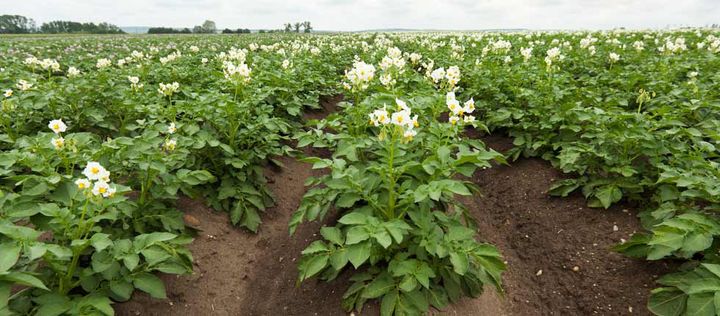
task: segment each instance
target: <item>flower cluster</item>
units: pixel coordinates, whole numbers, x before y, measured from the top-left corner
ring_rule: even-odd
[[[461,106],[459,101],[457,100],[454,92],[448,92],[446,95],[446,104],[451,113],[448,119],[448,121],[453,125],[457,124],[461,120],[466,123],[470,123],[475,121],[475,117],[469,114],[473,113],[475,109],[475,104],[472,98],[468,100]]]
[[[31,89],[33,86],[33,84],[25,80],[21,80],[23,79],[19,80],[16,86],[16,87],[22,91],[25,91]]]
[[[640,41],[636,41],[633,43],[633,47],[637,52],[644,50],[644,42]]]
[[[165,65],[166,64],[173,61],[182,56],[182,54],[178,51],[176,51],[164,57],[161,57],[160,60],[161,64]]]
[[[86,178],[77,179],[75,182],[76,186],[81,190],[90,189],[91,194],[95,196],[111,197],[115,194],[116,190],[115,186],[110,186],[110,173],[101,165],[97,162],[92,161],[88,162],[82,173]]]
[[[532,56],[533,47],[526,48],[524,47],[520,49],[521,55],[522,55],[525,62],[527,62]]]
[[[100,58],[102,59],[98,59],[96,63],[96,68],[100,69],[108,67],[112,65],[112,61],[106,58]]]
[[[460,76],[461,76],[460,72],[459,67],[455,66],[451,66],[446,70],[442,67],[434,70],[428,75],[435,84],[442,84],[443,78],[447,84],[447,89],[452,91],[457,84],[460,80]]]
[[[561,61],[564,59],[564,55],[562,55],[559,47],[555,47],[546,51],[546,55],[545,59],[544,59],[548,69],[550,69],[556,61]]]
[[[248,83],[251,78],[251,74],[252,70],[247,64],[243,63],[236,65],[229,61],[225,61],[223,64],[223,72],[226,79],[235,81],[239,83]]]
[[[145,84],[139,83],[139,77],[135,76],[128,76],[127,78],[130,83],[131,89],[133,90],[137,90],[141,89],[144,85]]]
[[[345,88],[349,89],[353,89],[364,90],[368,88],[370,83],[375,76],[375,67],[362,61],[355,61],[351,70],[345,72],[345,77],[348,79],[349,83],[344,83]]]
[[[51,143],[56,150],[59,150],[63,148],[65,143],[65,139],[60,135],[67,130],[67,125],[60,119],[56,119],[49,122],[48,127],[58,136],[51,139]]]
[[[60,65],[56,60],[52,59],[42,59],[44,60],[40,60],[38,64],[45,70],[52,71],[59,71],[60,69]]]
[[[611,63],[615,63],[619,61],[620,59],[620,55],[616,53],[612,52],[608,55],[608,56]]]
[[[369,114],[371,124],[375,126],[382,126],[390,124],[403,128],[403,139],[410,141],[417,133],[414,128],[419,127],[417,114],[413,118],[411,110],[404,101],[396,98],[396,104],[399,110],[391,114],[387,111],[387,107],[385,104],[382,109],[376,110]]]
[[[171,83],[161,83],[159,84],[159,88],[157,91],[165,96],[170,97],[176,92],[179,90],[179,83],[175,82]]]
[[[379,65],[382,70],[386,71],[393,67],[399,70],[399,72],[403,72],[406,64],[405,60],[402,56],[401,50],[396,47],[392,47],[387,49],[387,54],[381,61]]]
[[[162,148],[166,151],[173,151],[175,150],[177,145],[177,141],[174,139],[170,138],[169,134],[170,135],[174,134],[177,130],[176,124],[172,121],[168,126],[166,131],[168,135],[168,137],[165,141]]]
[[[80,75],[81,74],[80,70],[79,70],[75,67],[72,66],[68,68],[67,72],[67,76],[70,77],[76,77]]]

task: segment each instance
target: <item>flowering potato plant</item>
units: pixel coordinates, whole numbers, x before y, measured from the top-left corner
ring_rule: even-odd
[[[186,273],[191,270],[191,255],[184,245],[191,241],[177,233],[149,231],[143,234],[136,226],[143,220],[138,204],[125,196],[131,188],[114,182],[116,176],[97,161],[79,162],[84,158],[98,156],[96,138],[86,133],[61,134],[68,128],[62,120],[53,120],[48,124],[54,135],[43,133],[36,137],[21,137],[15,142],[16,148],[2,153],[3,162],[1,171],[3,186],[0,199],[0,250],[0,312],[9,313],[50,315],[67,314],[99,314],[112,315],[111,300],[123,301],[128,299],[136,288],[159,298],[165,297],[164,284],[151,272]],[[33,173],[23,173],[28,168]]]
[[[350,265],[360,272],[352,277],[355,283],[345,292],[343,304],[347,310],[361,310],[366,300],[380,299],[383,315],[426,313],[430,305],[440,308],[465,295],[475,296],[482,292],[484,285],[491,285],[500,290],[500,273],[505,269],[500,255],[494,246],[476,241],[474,227],[463,205],[454,198],[458,195],[469,195],[476,190],[472,184],[457,177],[472,175],[476,169],[490,167],[490,161],[503,161],[502,156],[476,141],[458,141],[459,131],[452,124],[439,122],[431,117],[423,119],[424,112],[414,116],[412,106],[398,98],[367,114],[365,123],[368,127],[365,137],[344,137],[331,159],[307,158],[314,168],[330,168],[330,174],[307,181],[311,187],[290,222],[291,234],[302,221],[322,219],[332,207],[340,213],[337,225],[321,228],[322,240],[316,241],[304,250],[299,266],[299,283],[315,275],[330,281]],[[422,104],[417,108],[430,110],[431,104]],[[433,98],[418,98],[427,102]]]

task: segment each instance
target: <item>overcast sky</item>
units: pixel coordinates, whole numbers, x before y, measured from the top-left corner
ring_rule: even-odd
[[[316,30],[339,30],[343,31],[390,28],[441,29],[463,30],[505,28],[554,29],[591,29],[620,27],[637,28],[661,28],[680,25],[699,26],[720,22],[720,0],[447,0],[443,1],[425,0],[273,0],[267,1],[219,0],[22,0],[3,7],[4,14],[18,14],[33,18],[39,23],[57,19],[90,22],[106,21],[121,26],[158,26],[189,27],[200,24],[207,19],[215,21],[219,28],[280,28],[284,22],[311,21]]]

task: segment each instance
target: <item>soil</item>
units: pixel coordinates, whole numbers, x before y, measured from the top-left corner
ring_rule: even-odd
[[[468,298],[432,314],[454,315],[649,315],[645,305],[654,279],[671,269],[666,262],[653,263],[628,258],[610,251],[610,247],[641,228],[632,208],[622,205],[606,210],[588,208],[581,194],[559,199],[551,197],[546,192],[552,182],[564,176],[544,161],[537,159],[521,159],[508,166],[498,166],[477,172],[472,179],[482,188],[483,196],[463,199],[478,223],[478,239],[496,244],[507,261],[508,269],[503,275],[505,293],[499,297],[491,288],[478,298]],[[304,182],[307,177],[321,175],[321,171],[311,169],[310,165],[286,157],[280,158],[284,168],[267,168],[270,185],[277,198],[277,205],[262,215],[263,221],[257,234],[233,227],[225,213],[219,213],[205,207],[202,202],[182,198],[179,208],[196,219],[200,232],[190,248],[195,258],[195,272],[188,276],[161,275],[167,285],[168,300],[156,300],[138,291],[129,302],[115,304],[116,314],[122,315],[348,315],[340,307],[342,295],[348,285],[349,271],[330,283],[314,280],[307,281],[296,287],[296,264],[302,249],[317,238],[321,223],[302,224],[293,237],[288,234],[287,224],[305,192]],[[484,136],[483,140],[498,151],[505,151],[513,146],[509,138]],[[370,304],[360,315],[379,315],[377,304]],[[333,111],[335,99],[322,103],[325,112]],[[320,114],[314,113],[307,117],[320,118]],[[319,150],[315,155],[328,155]]]

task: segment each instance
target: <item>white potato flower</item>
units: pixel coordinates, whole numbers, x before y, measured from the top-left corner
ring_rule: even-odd
[[[167,139],[163,145],[163,149],[164,149],[167,151],[173,151],[176,149],[177,141],[174,139]]]
[[[159,93],[169,97],[179,90],[179,83],[175,82],[171,83],[160,83],[159,86],[160,88],[157,90]]]
[[[176,124],[173,122],[171,122],[168,127],[167,132],[169,134],[173,134],[175,133],[177,129],[176,128]]]
[[[468,114],[473,112],[475,109],[475,103],[473,99],[472,98],[470,99],[464,103],[463,112]]]
[[[56,134],[58,134],[66,131],[67,127],[65,123],[60,119],[54,119],[56,120],[51,120],[48,125],[49,128]]]
[[[527,48],[521,48],[521,55],[522,55],[525,62],[527,62],[532,56],[532,54],[533,48],[531,47]]]
[[[11,89],[6,89],[3,94],[5,96],[3,97],[10,98],[13,94],[13,90]]]
[[[415,136],[417,135],[417,131],[414,131],[416,130],[409,128],[411,129],[406,129],[403,135],[404,138],[410,140]]]
[[[72,66],[68,68],[67,72],[67,76],[70,77],[76,77],[80,75],[81,74],[80,70],[79,70],[75,67]]]
[[[455,125],[460,119],[460,117],[458,116],[453,115],[448,118],[449,123],[452,123],[450,124]]]
[[[100,180],[96,182],[95,183],[92,190],[92,194],[96,196],[110,197],[114,194],[115,190],[110,188],[109,184],[104,181]]]
[[[100,69],[105,68],[111,66],[112,63],[111,60],[110,60],[106,58],[100,58],[102,59],[98,59],[96,63],[96,68]]]
[[[51,143],[56,150],[62,149],[64,147],[65,141],[63,137],[56,137],[58,138],[53,138],[51,139]]]
[[[77,179],[75,182],[75,186],[76,184],[77,188],[82,190],[85,189],[90,188],[92,184],[91,184],[90,180],[89,180],[85,178],[81,179]]]
[[[400,126],[407,126],[408,124],[412,124],[412,120],[410,116],[410,112],[405,110],[401,110],[392,114],[391,118],[391,122],[395,125]]]
[[[33,84],[27,81],[20,79],[22,80],[19,80],[16,86],[16,87],[22,91],[25,91],[31,89],[33,86]]]
[[[369,114],[371,123],[375,126],[384,125],[390,123],[389,114],[387,110],[386,111],[386,106],[383,106],[383,108],[379,110],[376,110]]]
[[[92,161],[88,162],[82,173],[87,177],[87,179],[95,181],[96,180],[101,180],[107,176],[108,176],[107,170],[101,165],[97,162]]]
[[[618,62],[620,59],[620,55],[616,53],[612,52],[611,52],[608,57],[612,63]]]

